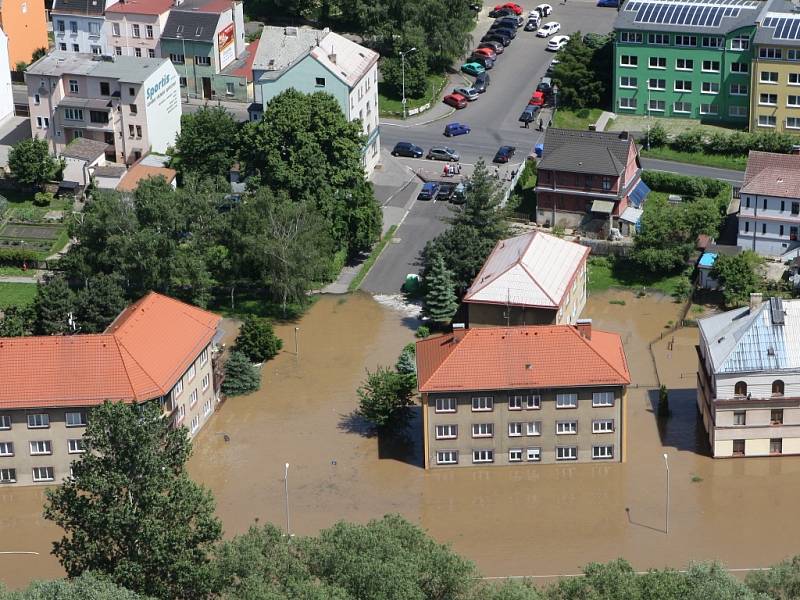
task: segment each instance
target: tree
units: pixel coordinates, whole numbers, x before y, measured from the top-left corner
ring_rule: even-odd
[[[60,167],[60,163],[51,156],[47,140],[35,137],[30,139],[24,139],[16,143],[9,152],[8,164],[12,177],[20,183],[35,188],[41,188],[43,184],[53,179]]]
[[[173,428],[170,420],[164,418],[158,404],[153,402],[136,406],[107,402],[92,410],[83,439],[86,451],[73,465],[73,473],[61,486],[47,490],[44,516],[64,529],[65,535],[53,544],[53,552],[71,578],[88,571],[103,573],[108,579],[133,591],[165,599],[204,598],[214,591],[209,553],[221,536],[221,526],[214,514],[214,502],[210,493],[190,479],[184,467],[192,449],[185,428]]]
[[[726,307],[734,307],[747,304],[750,293],[760,288],[760,278],[756,270],[763,263],[763,259],[752,250],[746,250],[739,254],[734,256],[720,254],[715,261],[711,273],[711,277],[717,280],[723,289],[723,299]]]
[[[31,63],[35,62],[46,55],[47,53],[47,48],[43,47],[42,47],[35,49],[32,54],[32,56]]]
[[[197,112],[182,115],[181,130],[176,140],[171,165],[183,175],[193,173],[201,176],[212,177],[219,175],[227,176],[236,159],[239,125],[232,115],[223,107],[219,106],[201,107]]]
[[[671,415],[671,411],[669,407],[669,399],[668,390],[666,386],[662,384],[659,389],[657,411],[658,417],[668,417]]]
[[[454,290],[455,288],[452,275],[445,266],[443,256],[436,254],[425,278],[425,302],[423,308],[423,314],[439,325],[444,325],[448,324],[458,309],[458,301]]]
[[[502,191],[495,180],[491,177],[483,159],[479,158],[473,171],[465,197],[464,209],[457,212],[453,220],[453,224],[469,226],[480,231],[482,235],[495,242],[507,235],[508,231],[505,212],[500,205],[502,198]]]
[[[554,68],[552,78],[559,88],[558,99],[559,106],[581,109],[607,105],[607,95],[610,85],[611,60],[613,52],[613,36],[604,36],[592,39],[592,45],[586,45],[580,32],[576,32],[570,39],[566,46],[559,52],[559,62]]]
[[[647,129],[647,142],[651,148],[657,148],[665,146],[669,143],[669,136],[666,130],[660,122],[657,122]]]
[[[380,429],[386,428],[391,425],[398,426],[405,425],[409,416],[409,407],[413,405],[412,395],[415,383],[414,378],[397,372],[386,367],[378,366],[374,372],[367,371],[367,378],[358,389],[359,405],[357,413],[362,417]]]
[[[781,562],[764,571],[750,571],[744,580],[748,588],[754,592],[766,595],[770,598],[780,600],[788,600],[800,597],[800,555]]]
[[[63,579],[48,581],[36,581],[32,583],[25,589],[14,592],[4,593],[0,585],[0,600],[108,600],[150,600],[149,596],[141,595],[118,585],[94,573],[87,572],[73,579]]]
[[[431,91],[428,88],[428,63],[429,53],[423,40],[418,43],[410,42],[407,37],[396,44],[397,52],[406,50],[405,65],[405,93],[407,98],[421,98]],[[381,72],[386,93],[397,98],[401,98],[403,89],[403,62],[399,54],[384,57],[381,62]],[[406,51],[414,46],[418,49],[411,54]]]
[[[71,332],[70,319],[75,307],[75,298],[65,278],[59,274],[37,283],[37,295],[34,301],[35,319],[34,329],[37,335],[50,335],[63,334]]]
[[[404,347],[398,358],[395,368],[397,372],[406,375],[412,375],[416,378],[416,363],[415,356],[416,344],[412,342]]]
[[[248,359],[242,352],[234,350],[230,354],[225,363],[225,376],[221,388],[223,393],[227,396],[235,396],[248,394],[258,390],[260,388],[261,380],[260,372]]]
[[[4,316],[0,320],[0,337],[18,337],[28,335],[33,331],[35,322],[35,312],[34,307],[30,305],[24,306],[12,306],[6,307],[0,310]]]
[[[127,304],[122,287],[117,277],[101,273],[89,278],[85,286],[77,292],[75,301],[77,322],[82,333],[98,333],[104,331],[111,323],[125,308]]]
[[[235,342],[236,350],[242,353],[253,363],[262,363],[275,357],[282,347],[282,340],[275,335],[272,325],[269,321],[248,314],[245,318]]]

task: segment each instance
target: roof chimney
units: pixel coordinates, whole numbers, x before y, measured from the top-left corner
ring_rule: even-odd
[[[453,323],[452,325],[453,333],[453,337],[454,341],[458,342],[462,340],[466,333],[465,323]]]
[[[623,131],[619,133],[618,137],[623,140],[627,140],[629,136],[629,134],[627,131]]]
[[[582,336],[588,340],[591,340],[592,334],[592,319],[577,319],[576,326],[577,330]]]
[[[337,55],[334,53],[332,53],[328,55],[329,60],[334,64],[336,64],[337,60]]]
[[[757,309],[761,306],[762,302],[762,293],[750,293],[749,308],[751,312],[755,311]]]

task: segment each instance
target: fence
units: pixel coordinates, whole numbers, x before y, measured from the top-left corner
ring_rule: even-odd
[[[679,329],[688,326],[696,326],[696,321],[686,319],[692,303],[692,299],[696,290],[696,281],[692,286],[687,298],[684,303],[679,317],[674,324],[667,329],[661,332],[659,336],[650,341],[648,345],[648,349],[655,372],[658,385],[660,387],[662,383],[660,377],[657,364],[653,350],[653,345],[663,340],[667,336],[673,335]]]
[[[633,250],[633,241],[614,242],[606,240],[596,239],[582,237],[572,241],[590,248],[592,255],[601,256],[629,256]]]
[[[511,194],[516,186],[521,176],[524,169],[524,163],[517,168],[517,170],[512,172],[512,177],[508,185],[503,192],[503,196],[500,203],[500,208],[505,207]]]

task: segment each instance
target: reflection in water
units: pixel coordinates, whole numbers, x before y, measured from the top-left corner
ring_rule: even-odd
[[[606,561],[623,555],[638,568],[681,566],[694,559],[719,559],[733,567],[765,566],[795,552],[800,523],[793,517],[800,488],[800,459],[791,457],[714,461],[708,457],[708,446],[695,410],[696,328],[675,332],[673,350],[667,350],[667,338],[653,347],[661,380],[670,388],[671,418],[659,426],[649,394],[656,386],[656,372],[647,347],[679,313],[672,300],[612,292],[592,297],[583,316],[593,317],[595,326],[621,333],[636,387],[628,390],[628,461],[624,464],[541,465],[425,471],[420,468],[421,440],[418,429],[407,439],[382,440],[346,423],[357,403],[355,391],[368,368],[391,364],[414,335],[401,316],[363,295],[320,299],[299,324],[300,358],[293,355],[294,324],[276,328],[287,349],[264,367],[262,391],[226,402],[198,437],[189,467],[192,476],[212,489],[228,536],[244,531],[256,518],[284,524],[283,463],[290,462],[290,493],[293,529],[296,534],[312,534],[340,519],[363,521],[391,512],[399,512],[474,561],[487,576],[572,573],[591,560]],[[12,586],[61,574],[57,563],[47,555],[57,530],[41,520],[42,489],[0,490],[0,550],[37,550],[42,557],[0,557],[0,578]],[[664,451],[669,454],[672,480],[669,536],[664,534],[665,498]],[[624,306],[608,303],[612,299],[626,301]]]

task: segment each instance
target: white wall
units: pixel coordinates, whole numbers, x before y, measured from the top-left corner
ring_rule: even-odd
[[[52,13],[55,49],[70,52],[76,52],[74,45],[78,45],[77,53],[109,54],[107,40],[107,24],[102,16],[94,17]],[[76,23],[78,33],[72,33],[71,23]],[[64,22],[64,32],[59,31],[59,22]]]
[[[175,67],[170,61],[165,59],[163,64],[145,81],[142,87],[144,95],[144,108],[151,152],[165,153],[168,148],[173,145],[180,130],[180,122],[182,113],[179,80]]]
[[[744,249],[753,249],[753,238],[755,234],[755,251],[760,254],[773,256],[782,254],[798,245],[797,239],[800,238],[800,189],[796,199],[759,196],[748,194],[742,194],[741,199],[738,229],[738,246]],[[793,208],[797,210],[797,214],[793,213]]]
[[[13,116],[13,99],[10,75],[10,71],[5,68],[0,68],[0,123],[4,122],[9,117]],[[0,28],[0,64],[7,65],[9,60],[8,55],[8,37]]]
[[[778,379],[784,381],[784,397],[795,397],[800,396],[800,372],[776,372],[771,373],[727,374],[716,375],[716,397],[720,399],[733,399],[736,381],[745,381],[747,385],[747,391],[753,399],[772,397],[772,382]]]

